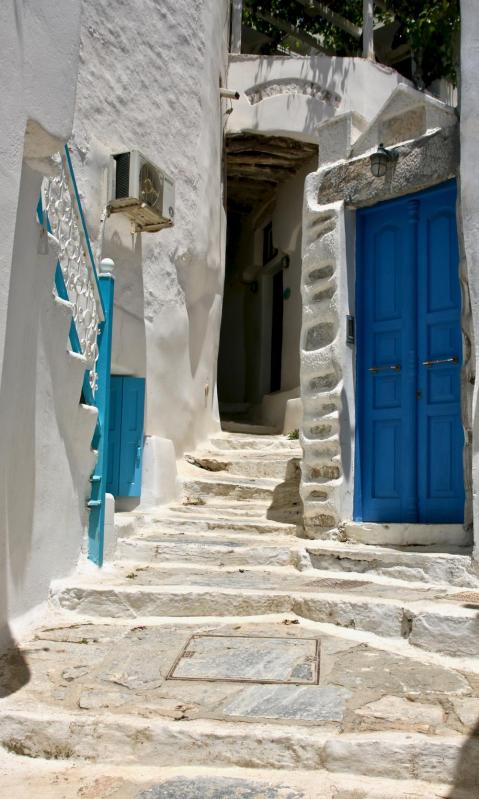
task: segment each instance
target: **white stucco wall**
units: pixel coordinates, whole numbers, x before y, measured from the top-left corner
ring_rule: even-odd
[[[460,89],[460,191],[461,211],[459,221],[462,225],[463,245],[467,271],[473,335],[471,360],[475,365],[472,371],[476,378],[474,388],[472,407],[472,475],[473,521],[476,557],[478,555],[479,539],[479,506],[478,502],[479,480],[479,413],[478,398],[479,384],[477,378],[477,342],[479,335],[479,184],[477,172],[477,154],[479,147],[479,126],[478,122],[479,90],[477,75],[479,68],[479,14],[476,0],[461,0],[461,66]]]
[[[265,135],[278,135],[319,144],[319,164],[323,155],[318,128],[332,118],[344,119],[347,111],[356,135],[366,128],[398,84],[408,82],[392,69],[363,59],[333,58],[327,56],[307,57],[270,57],[251,55],[230,55],[228,71],[228,86],[240,93],[240,100],[232,102],[232,113],[228,116],[227,133],[233,134],[247,131]],[[283,273],[283,287],[291,290],[291,296],[283,302],[282,392],[289,392],[299,386],[301,321],[302,317],[301,273],[302,208],[306,175],[317,166],[314,160],[279,188],[272,213],[274,246],[290,256],[290,268]],[[248,370],[258,387],[256,392],[244,389],[243,398],[256,403],[270,390],[271,279],[265,278],[260,281],[259,295],[245,294],[246,309],[242,313],[249,326],[261,316],[261,322],[250,354],[242,355],[248,362]],[[267,397],[263,408],[257,409],[259,415],[283,427],[277,413],[271,414],[270,401]],[[232,400],[235,373],[231,365],[232,343],[228,348],[222,346],[230,374],[231,389],[229,393]],[[242,238],[254,235],[254,231],[248,232],[245,227]],[[281,407],[285,407],[289,393],[285,393]],[[226,319],[224,325],[225,336],[230,320]],[[333,143],[338,139],[337,130],[333,135]],[[260,252],[256,265],[262,264]],[[261,346],[256,346],[259,334]],[[273,396],[273,407],[278,404]],[[229,309],[225,306],[225,317]]]
[[[288,135],[307,141],[316,141],[316,129],[323,121],[352,110],[367,120],[372,119],[397,84],[406,80],[392,69],[361,58],[345,58],[324,56],[308,57],[294,57],[243,55],[230,56],[228,75],[228,85],[242,94],[240,100],[233,105],[234,110],[228,121],[228,133],[238,132],[242,130],[257,131],[267,134]]]
[[[286,253],[290,258],[289,268],[283,272],[283,287],[290,290],[290,297],[284,300],[283,309],[282,386],[282,391],[289,391],[299,386],[300,374],[300,338],[302,314],[301,282],[302,260],[301,246],[302,240],[302,214],[305,179],[308,173],[317,166],[317,159],[313,159],[309,163],[301,168],[296,175],[282,185],[279,191],[275,208],[272,216],[274,245],[282,252]]]
[[[46,256],[38,256],[39,229],[34,216],[43,174],[48,168],[45,158],[60,149],[70,135],[73,117],[79,47],[80,6],[78,0],[65,0],[60,14],[55,0],[8,0],[0,5],[0,72],[2,76],[2,112],[0,116],[1,163],[0,168],[0,433],[2,444],[0,451],[0,646],[8,645],[18,620],[46,598],[51,578],[70,572],[77,561],[83,533],[84,499],[81,495],[90,459],[88,436],[91,432],[91,417],[78,409],[82,374],[66,353],[70,317],[53,299],[52,290],[56,253],[53,245]]]
[[[225,103],[219,97],[220,76],[225,85],[229,2],[225,0],[162,0],[136,0],[132,25],[132,4],[119,4],[114,0],[83,0],[81,59],[73,137],[73,156],[95,248],[99,249],[99,219],[106,200],[108,162],[110,154],[136,148],[172,176],[176,185],[175,228],[152,234],[131,235],[130,221],[118,213],[110,217],[105,226],[102,254],[115,260],[116,291],[113,340],[113,372],[146,376],[146,436],[172,440],[177,457],[219,427],[216,394],[216,366],[223,285],[225,218],[222,204],[221,156]],[[164,485],[144,485],[149,504],[157,497],[165,500]],[[165,462],[158,469],[150,467],[144,477],[165,474]],[[162,457],[172,450],[161,446]],[[174,458],[168,468],[175,469]]]

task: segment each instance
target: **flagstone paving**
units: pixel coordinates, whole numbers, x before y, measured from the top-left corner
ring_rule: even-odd
[[[0,775],[5,785],[35,785],[40,797],[113,797],[117,799],[384,799],[476,799],[479,794],[479,578],[469,552],[373,547],[345,542],[310,541],[301,537],[297,443],[281,437],[221,434],[186,463],[184,499],[167,507],[118,515],[118,559],[99,573],[84,564],[75,576],[52,585],[51,606],[44,624],[0,662]],[[272,470],[268,474],[268,453],[272,454]]]
[[[436,783],[425,783],[415,780],[409,780],[399,783],[395,780],[353,777],[337,774],[330,775],[320,771],[286,771],[255,769],[214,769],[183,767],[182,769],[107,765],[88,765],[29,759],[0,753],[0,778],[4,795],[8,797],[18,795],[20,786],[22,797],[32,795],[39,799],[141,799],[227,799],[266,799],[361,799],[382,799],[386,796],[398,799],[470,799],[460,788],[450,794],[449,789]]]

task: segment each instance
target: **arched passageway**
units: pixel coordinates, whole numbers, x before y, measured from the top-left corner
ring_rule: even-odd
[[[317,148],[314,144],[297,141],[286,137],[242,133],[226,137],[227,192],[227,240],[225,285],[218,372],[218,390],[222,419],[268,424],[283,430],[285,404],[289,397],[299,396],[299,345],[301,325],[301,236],[304,181],[306,175],[317,167]]]

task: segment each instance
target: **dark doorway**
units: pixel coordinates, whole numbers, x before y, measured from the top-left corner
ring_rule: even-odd
[[[283,271],[281,270],[273,276],[272,324],[271,343],[271,392],[280,391],[281,385],[282,352],[283,334]]]
[[[227,177],[227,238],[224,291],[218,363],[218,396],[221,419],[228,422],[259,424],[270,424],[272,417],[268,402],[263,401],[271,394],[295,388],[299,382],[299,337],[297,304],[300,299],[300,236],[297,231],[301,221],[303,187],[300,175],[317,168],[317,144],[290,139],[286,137],[241,133],[227,136],[225,141]],[[280,241],[288,254],[288,267],[277,249]],[[281,270],[289,268],[289,249],[293,257],[293,268],[283,274]],[[288,304],[285,299],[291,297],[291,287],[295,298]]]

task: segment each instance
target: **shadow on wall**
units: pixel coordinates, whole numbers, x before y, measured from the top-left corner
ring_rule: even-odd
[[[467,741],[463,747],[460,754],[454,777],[452,790],[448,795],[448,799],[473,799],[479,795],[479,720],[478,720]]]
[[[131,235],[129,231],[129,221],[119,215],[113,215],[108,221],[102,256],[110,258],[114,260],[115,296],[113,320],[112,369],[115,373],[132,375],[146,377],[146,345],[142,234]],[[127,246],[127,241],[131,241],[131,246]]]
[[[1,668],[0,696],[16,690],[29,680],[29,672],[26,663],[17,649],[10,630],[9,584],[22,585],[32,545],[35,486],[35,454],[36,432],[35,406],[37,365],[36,361],[41,302],[36,294],[41,288],[39,276],[28,269],[28,230],[21,226],[34,194],[38,197],[41,178],[24,168],[22,175],[13,254],[13,266],[10,283],[3,366],[0,387],[0,439],[2,443],[0,451],[0,649],[12,649],[2,660],[2,666],[13,659],[17,664],[17,677],[15,689],[5,683],[5,670]],[[31,209],[31,218],[34,225],[36,199]]]
[[[217,196],[217,203],[210,203],[208,209],[208,218],[206,222],[205,241],[197,241],[196,245],[180,252],[177,247],[172,259],[175,265],[178,283],[183,292],[188,319],[189,352],[191,376],[194,381],[202,363],[216,362],[216,353],[205,352],[205,348],[214,346],[213,341],[218,323],[223,291],[222,246],[220,231],[223,223],[223,211],[221,197]],[[208,194],[208,188],[204,186],[204,193]]]
[[[344,93],[350,73],[356,69],[356,61],[352,58],[343,58],[323,56],[305,58],[300,71],[299,80],[304,80],[308,86],[316,84],[327,92],[334,86],[336,92]],[[288,111],[292,110],[298,96],[306,98],[307,111],[303,127],[303,133],[310,136],[315,136],[316,130],[321,123],[334,116],[337,109],[334,103],[324,99],[308,95],[303,95],[298,91],[287,95],[286,107]],[[266,84],[271,80],[276,84],[282,81],[270,78],[276,58],[262,57],[258,64],[254,85]],[[253,130],[260,128],[259,123],[252,126]],[[298,77],[295,69],[293,79]],[[284,75],[283,80],[286,81],[288,75]],[[297,59],[292,59],[294,66]],[[344,107],[343,111],[349,110]]]
[[[90,448],[96,417],[95,413],[79,405],[85,364],[67,352],[71,313],[69,307],[54,300],[53,293],[54,272],[57,260],[56,244],[50,241],[48,254],[38,254],[40,228],[36,221],[36,209],[42,176],[24,164],[21,179],[8,299],[4,353],[0,389],[0,556],[2,573],[0,577],[1,648],[13,644],[8,620],[21,617],[47,598],[50,583],[53,578],[66,574],[78,562],[87,516],[85,503],[94,456]]]
[[[298,458],[291,458],[287,463],[284,481],[275,487],[271,504],[267,511],[266,515],[268,520],[284,523],[294,524],[298,526],[302,525],[303,519],[303,507],[300,492],[301,468],[301,460]]]

